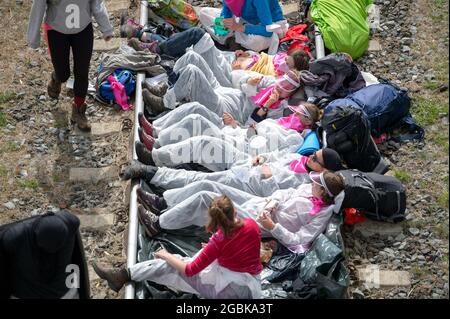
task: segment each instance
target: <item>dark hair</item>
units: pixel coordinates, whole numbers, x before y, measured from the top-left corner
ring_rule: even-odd
[[[329,171],[324,171],[323,173],[323,177],[325,181],[326,185],[328,189],[333,195],[334,196],[338,195],[343,189],[344,191],[344,181],[341,175],[339,175]],[[334,201],[334,197],[329,196],[329,195],[323,187],[322,188],[322,196],[321,196],[325,203],[329,205],[333,203]]]
[[[214,198],[209,207],[208,213],[210,218],[208,223],[206,226],[206,231],[211,232],[215,232],[219,229],[222,230],[225,237],[229,237],[235,229],[241,226],[242,224],[241,222],[235,223],[235,211],[234,206],[231,200],[227,196],[223,195],[218,197]]]
[[[288,56],[292,57],[294,62],[294,66],[297,71],[309,70],[309,58],[308,54],[304,51],[300,49],[296,49],[288,53]]]

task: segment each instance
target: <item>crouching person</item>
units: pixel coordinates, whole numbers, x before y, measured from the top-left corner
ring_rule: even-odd
[[[94,269],[100,278],[107,280],[110,287],[117,292],[121,289],[124,284],[130,281],[138,282],[147,280],[186,292],[196,294],[204,298],[214,299],[241,298],[261,298],[261,288],[259,274],[262,270],[262,265],[260,261],[260,231],[256,222],[251,219],[237,219],[236,210],[231,200],[225,196],[219,196],[212,201],[208,210],[209,220],[206,226],[206,230],[214,233],[207,244],[203,248],[194,258],[184,258],[170,253],[163,249],[156,252],[155,259],[139,263],[129,268],[110,269],[94,264]]]

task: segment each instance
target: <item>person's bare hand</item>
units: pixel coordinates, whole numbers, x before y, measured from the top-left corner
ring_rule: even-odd
[[[235,56],[237,57],[246,56],[248,55],[245,51],[241,50],[236,50],[235,52]]]
[[[268,230],[272,230],[275,226],[275,225],[270,216],[269,217],[270,213],[266,211],[263,211],[258,218],[258,220],[264,228]]]
[[[204,248],[209,244],[205,243],[202,242],[201,244],[202,248]]]
[[[169,255],[171,254],[165,249],[161,249],[157,251],[154,254],[155,257],[158,258],[165,260],[165,258]]]
[[[247,80],[247,84],[254,86],[256,86],[262,81],[263,77],[264,76],[254,76],[252,77]]]
[[[230,30],[235,31],[242,32],[244,31],[244,27],[242,24],[236,23],[235,19],[234,18],[231,18],[227,19],[223,19],[223,25]]]
[[[263,164],[261,168],[261,173],[263,178],[271,178],[272,176],[272,172],[269,166],[270,165],[264,164]]]
[[[238,60],[234,60],[231,64],[232,70],[237,70],[241,69],[241,64]]]
[[[255,157],[254,157],[252,161],[252,165],[254,166],[261,165],[265,162],[265,158],[263,156],[259,155]]]
[[[227,112],[226,111],[223,115],[223,121],[225,125],[232,126],[234,128],[238,127],[237,126],[237,122],[231,114]]]

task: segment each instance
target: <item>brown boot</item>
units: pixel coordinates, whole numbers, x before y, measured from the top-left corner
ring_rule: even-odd
[[[112,268],[108,268],[101,266],[94,262],[92,265],[94,270],[101,279],[107,280],[109,287],[116,292],[119,292],[122,287],[127,283],[131,281],[131,278],[128,270],[125,266],[117,269]]]
[[[82,106],[78,107],[73,102],[72,107],[72,115],[70,120],[72,124],[77,124],[77,126],[81,131],[88,132],[92,129],[85,114],[87,106],[85,102]]]
[[[55,81],[55,77],[54,73],[52,73],[51,78],[49,82],[47,88],[48,96],[54,99],[58,99],[61,91],[61,87],[62,83],[56,80]]]
[[[149,85],[148,83],[144,81],[142,85],[144,86],[142,87],[148,90],[148,91],[156,96],[161,97],[163,97],[165,93],[166,93],[168,88],[168,84],[166,82],[160,83],[154,86]]]
[[[145,106],[149,108],[150,109],[152,113],[157,114],[164,112],[166,110],[164,106],[163,98],[155,95],[145,88],[142,91],[142,95]]]

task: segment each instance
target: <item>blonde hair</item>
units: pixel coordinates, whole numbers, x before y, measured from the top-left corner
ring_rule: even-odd
[[[305,103],[302,103],[308,111],[311,116],[311,119],[312,123],[315,123],[319,121],[321,117],[321,114],[319,108],[315,105],[311,103],[307,102],[303,102]]]
[[[208,210],[209,218],[208,224],[206,226],[206,230],[209,232],[215,232],[220,229],[223,233],[225,237],[230,237],[230,236],[234,230],[243,224],[235,221],[235,209],[233,203],[227,196],[223,195],[222,196],[216,197],[211,203]]]

